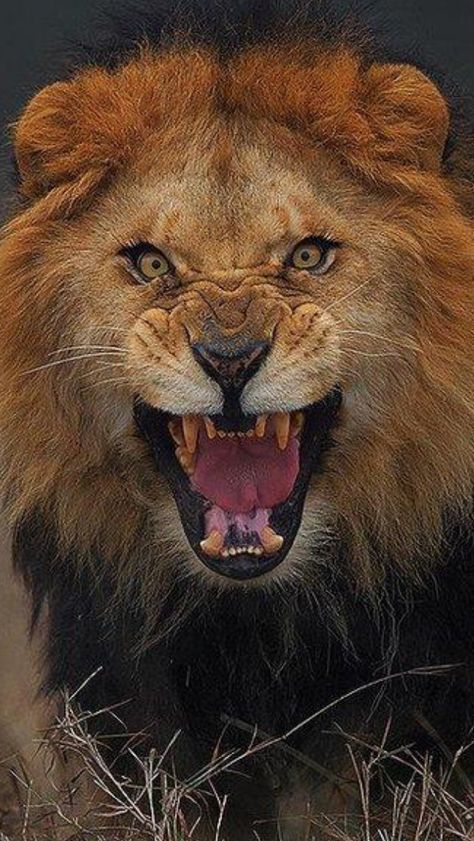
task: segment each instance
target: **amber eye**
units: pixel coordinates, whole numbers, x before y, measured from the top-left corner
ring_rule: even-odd
[[[150,283],[158,279],[171,274],[174,267],[168,258],[158,249],[151,245],[144,243],[125,247],[121,253],[129,261],[131,272],[137,281],[143,283]]]
[[[142,252],[138,257],[136,261],[136,267],[139,272],[145,281],[152,281],[167,274],[171,271],[171,265],[169,261],[161,251],[153,249],[149,249]]]
[[[331,241],[321,238],[308,238],[299,243],[292,252],[289,261],[290,267],[300,270],[310,271],[316,274],[322,274],[328,270],[335,260],[337,245]]]

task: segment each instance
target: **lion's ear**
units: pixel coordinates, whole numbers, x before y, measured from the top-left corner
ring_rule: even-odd
[[[366,102],[367,116],[374,132],[377,156],[387,159],[398,159],[426,170],[437,171],[440,167],[449,129],[449,112],[445,99],[434,83],[418,69],[409,65],[386,64],[372,66],[366,73]]]
[[[107,135],[107,119],[102,116],[102,102],[110,102],[108,79],[99,71],[92,71],[69,81],[55,83],[39,92],[28,105],[14,129],[14,144],[20,183],[20,191],[25,198],[35,200],[60,187],[68,203],[73,206],[99,184],[110,167],[113,157],[113,143]]]
[[[28,198],[39,198],[59,183],[73,174],[69,171],[65,171],[64,161],[74,143],[74,134],[70,119],[71,101],[71,84],[66,82],[53,84],[39,92],[28,105],[14,129],[14,144],[22,194]]]

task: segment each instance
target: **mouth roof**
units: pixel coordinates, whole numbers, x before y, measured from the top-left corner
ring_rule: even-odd
[[[340,390],[336,388],[323,400],[296,412],[254,416],[240,414],[208,417],[195,415],[173,416],[152,407],[138,399],[135,405],[135,417],[139,429],[150,445],[159,471],[167,478],[176,502],[184,530],[195,553],[206,566],[223,576],[243,580],[257,577],[271,570],[283,561],[292,545],[298,531],[309,481],[314,472],[321,469],[322,457],[330,442],[329,433],[336,419],[341,400]]]

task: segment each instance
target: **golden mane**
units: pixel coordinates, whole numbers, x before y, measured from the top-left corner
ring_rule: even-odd
[[[134,171],[140,153],[154,142],[171,151],[182,132],[223,123],[230,115],[255,126],[267,137],[277,124],[281,144],[322,145],[357,182],[389,196],[392,209],[399,200],[400,221],[389,220],[393,254],[408,262],[417,282],[410,292],[418,311],[417,334],[410,349],[414,365],[391,383],[400,391],[400,409],[384,412],[382,395],[373,394],[371,408],[381,421],[369,437],[359,434],[365,457],[355,465],[349,456],[330,477],[341,514],[339,524],[359,586],[381,579],[386,559],[409,575],[422,576],[437,554],[448,516],[467,516],[471,511],[474,476],[474,283],[474,242],[467,204],[471,189],[466,180],[469,156],[459,149],[448,167],[442,160],[449,120],[447,104],[435,85],[415,67],[367,63],[347,46],[323,48],[310,41],[253,46],[224,62],[211,48],[190,45],[158,52],[146,46],[118,69],[91,67],[38,93],[14,130],[23,204],[4,230],[0,251],[2,290],[0,309],[0,434],[3,450],[3,484],[13,524],[38,509],[54,520],[65,547],[74,547],[82,557],[97,551],[109,561],[120,557],[127,578],[135,558],[146,555],[150,564],[145,580],[152,579],[153,555],[148,502],[151,494],[164,506],[167,523],[172,517],[159,482],[153,489],[130,469],[135,459],[149,459],[143,442],[131,435],[119,448],[101,424],[101,411],[91,414],[77,378],[61,377],[61,366],[48,366],[58,349],[72,343],[71,322],[61,318],[68,306],[57,234],[61,227],[76,223],[108,189],[118,175]],[[172,560],[173,526],[169,526],[168,538],[157,538],[162,557]],[[222,132],[214,155],[226,155]],[[403,391],[417,395],[408,410]]]

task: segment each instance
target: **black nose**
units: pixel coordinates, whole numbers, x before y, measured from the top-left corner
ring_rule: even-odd
[[[220,385],[226,398],[232,395],[238,396],[248,381],[253,377],[260,367],[267,354],[269,345],[265,342],[254,342],[238,349],[226,348],[222,345],[216,346],[209,344],[198,344],[193,347],[194,356],[206,373]]]

